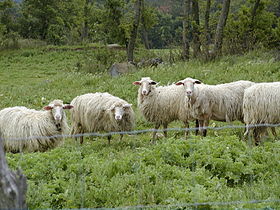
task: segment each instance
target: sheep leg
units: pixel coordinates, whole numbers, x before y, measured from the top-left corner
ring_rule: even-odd
[[[203,121],[204,120],[198,120],[199,124],[199,131],[202,136]]]
[[[124,139],[123,138],[123,134],[120,134],[120,140]]]
[[[195,135],[197,136],[199,132],[199,120],[196,119],[195,122]]]
[[[209,119],[205,120],[204,119],[203,128],[203,132],[202,133],[203,137],[206,137],[207,133],[207,128],[209,124]]]
[[[199,130],[202,136],[205,137],[207,134],[207,128],[205,127],[208,127],[209,123],[209,119],[205,119],[207,120],[198,120],[199,126]]]
[[[83,144],[83,136],[80,136],[80,144]]]
[[[108,135],[107,140],[108,138],[108,144],[110,144],[110,141],[112,137],[111,135]]]
[[[186,129],[185,132],[185,136],[186,140],[189,134],[189,130],[187,129],[189,129],[189,125],[188,121],[185,121],[184,124]]]
[[[153,133],[153,140],[157,139],[156,138],[157,129],[159,129],[160,125],[161,124],[155,124],[155,131]]]
[[[167,130],[168,124],[166,123],[162,125],[164,126],[163,127],[164,131],[163,130],[165,138],[167,138]]]
[[[83,144],[83,140],[84,138],[83,133],[84,135],[84,131],[81,127],[79,131],[81,131],[78,133],[82,134],[80,137],[80,144]]]
[[[246,125],[245,128],[244,136],[244,140],[247,140],[248,139],[250,130],[249,125]]]
[[[277,137],[277,135],[275,127],[271,127],[271,129],[272,133],[275,138]]]
[[[259,128],[254,128],[253,133],[254,138],[255,142],[255,144],[257,147],[260,143],[260,132]]]
[[[74,126],[72,126],[70,134],[73,135],[78,134],[82,134],[83,132],[82,127],[81,129],[81,124],[79,123],[75,124],[72,125]],[[80,144],[83,144],[83,136],[80,136]],[[79,137],[75,136],[74,139],[77,141]]]

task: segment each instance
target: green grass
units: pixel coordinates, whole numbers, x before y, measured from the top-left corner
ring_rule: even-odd
[[[44,153],[18,154],[7,154],[8,162],[12,168],[21,168],[28,179],[28,208],[71,208],[118,207],[142,205],[172,205],[186,203],[242,201],[261,200],[274,200],[280,197],[279,165],[280,153],[280,146],[279,141],[269,138],[258,147],[252,147],[241,140],[243,129],[226,129],[215,131],[210,129],[208,137],[204,138],[192,136],[186,141],[183,137],[183,132],[169,132],[169,138],[160,139],[155,143],[151,143],[151,133],[127,136],[120,142],[118,136],[114,136],[110,146],[105,138],[86,139],[83,146],[71,139],[66,139],[64,145]],[[51,45],[34,49],[9,50],[0,52],[0,108],[22,105],[40,110],[45,104],[41,97],[45,97],[47,102],[57,98],[69,102],[78,95],[90,92],[109,92],[126,100],[131,103],[136,111],[137,130],[152,128],[152,124],[145,121],[136,108],[137,87],[132,85],[132,82],[144,76],[149,76],[163,85],[172,83],[187,77],[193,77],[201,80],[205,83],[212,84],[228,82],[243,79],[257,82],[268,81],[278,81],[280,77],[280,62],[275,61],[273,53],[263,50],[251,52],[243,56],[228,56],[214,62],[206,63],[196,60],[171,64],[167,63],[156,68],[144,68],[134,73],[116,78],[111,78],[106,71],[109,64],[121,60],[125,55],[123,51],[105,51],[94,49],[74,50],[77,46],[53,49]],[[274,208],[279,207],[277,202],[264,202],[256,204],[207,205],[200,208]],[[136,55],[139,60],[142,55],[151,57],[161,55],[160,51],[147,53],[139,50]],[[93,67],[107,55],[111,59],[103,60],[108,63],[97,70],[88,68]],[[212,121],[210,126],[223,126],[228,124]],[[181,122],[173,122],[169,127],[182,127]],[[163,58],[168,59],[166,51]]]

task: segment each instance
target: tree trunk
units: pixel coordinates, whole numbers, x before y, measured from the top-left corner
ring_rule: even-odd
[[[143,35],[143,39],[144,43],[146,49],[150,49],[150,46],[148,36],[147,30],[144,25],[142,31]]]
[[[190,21],[189,17],[190,11],[190,0],[183,0],[183,27],[182,40],[183,44],[182,49],[182,56],[183,60],[188,60],[190,56],[189,55],[189,51],[190,45],[189,41],[190,27]]]
[[[144,44],[146,49],[150,49],[149,39],[148,37],[148,33],[147,29],[146,22],[144,14],[145,8],[145,3],[143,0],[142,5],[142,10],[141,8],[142,13],[141,15],[142,29],[142,36]]]
[[[138,28],[140,20],[141,15],[141,11],[143,0],[136,0],[135,7],[135,13],[134,20],[133,24],[130,38],[127,49],[127,53],[128,61],[129,61],[133,62],[134,58],[134,50],[137,36]]]
[[[209,60],[209,46],[211,42],[210,28],[209,25],[210,10],[211,4],[211,0],[207,0],[205,14],[204,18],[205,16],[204,32],[204,38],[205,38],[204,43],[204,47],[205,53],[204,51],[205,57],[206,58],[204,59]]]
[[[220,55],[221,53],[222,46],[223,34],[224,27],[225,27],[228,15],[230,6],[230,0],[224,0],[223,3],[222,10],[216,30],[214,46],[213,52],[211,56],[213,59]]]
[[[26,200],[27,182],[26,177],[19,171],[14,172],[9,169],[6,161],[1,139],[0,140],[0,209],[25,209],[27,208],[26,204]]]
[[[255,18],[257,13],[257,9],[258,9],[260,4],[260,0],[256,0],[254,6],[251,11],[251,20],[247,29],[245,33],[244,32],[244,37],[243,41],[244,39],[243,45],[246,51],[250,49],[251,47],[252,45],[253,47],[254,41],[251,39],[253,39],[252,34],[254,30],[253,28],[255,24]]]
[[[145,8],[144,2],[142,2],[142,7],[141,11],[142,11],[141,17],[142,27],[142,36],[144,43],[146,49],[150,49],[150,47],[149,42],[147,29],[146,24],[145,18],[143,12],[144,14]]]
[[[81,40],[84,41],[88,39],[88,33],[89,29],[88,22],[88,16],[90,11],[89,10],[90,5],[88,4],[90,4],[90,0],[86,0],[84,8],[84,24],[82,30],[81,36]]]
[[[192,15],[193,23],[192,28],[193,28],[192,32],[193,38],[193,45],[194,57],[199,57],[201,53],[201,48],[200,50],[201,45],[199,35],[200,37],[200,32],[199,28],[200,24],[199,15],[199,7],[198,0],[191,0],[192,2]]]

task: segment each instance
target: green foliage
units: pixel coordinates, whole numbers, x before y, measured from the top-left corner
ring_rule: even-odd
[[[83,23],[85,18],[83,13],[85,5],[85,0],[73,0],[65,2],[60,0],[58,1],[31,0],[30,0],[24,0],[22,6],[22,17],[20,20],[22,26],[21,31],[21,35],[25,37],[45,40],[53,44],[61,44],[74,43],[78,41],[80,37],[79,34],[81,30],[81,26]]]
[[[5,48],[18,48],[19,46],[18,39],[19,41],[19,35],[17,31],[19,26],[17,22],[16,21],[16,16],[17,16],[16,12],[18,8],[17,8],[12,0],[5,0],[0,2],[0,49]]]
[[[280,18],[276,16],[271,12],[266,9],[269,5],[269,2],[265,1],[261,1],[260,5],[257,11],[254,21],[252,20],[251,11],[253,7],[253,1],[249,4],[244,4],[236,13],[232,13],[228,18],[227,25],[225,31],[225,50],[231,53],[243,52],[249,49],[265,46],[266,47],[276,47],[280,41],[280,37],[277,31],[279,31],[279,27],[278,23]]]
[[[28,195],[27,199],[29,208],[75,208],[118,207],[141,205],[173,205],[185,203],[216,202],[246,201],[259,200],[272,200],[279,199],[280,194],[279,171],[280,146],[279,142],[269,138],[258,147],[253,147],[242,141],[243,129],[227,129],[223,130],[209,130],[209,135],[205,138],[198,137],[191,135],[188,140],[184,139],[182,132],[168,132],[169,138],[164,138],[152,143],[150,133],[138,135],[126,135],[122,141],[118,140],[119,136],[114,136],[109,146],[106,138],[86,138],[83,145],[72,139],[66,139],[63,145],[44,153],[18,154],[7,154],[9,165],[13,168],[21,168],[28,179]],[[200,79],[205,83],[214,84],[246,79],[257,82],[274,81],[279,77],[279,61],[276,61],[272,52],[264,51],[254,51],[244,56],[228,56],[214,62],[206,63],[195,60],[173,64],[165,64],[155,68],[143,68],[136,72],[116,78],[111,78],[106,72],[92,73],[81,70],[77,72],[77,63],[84,65],[88,58],[96,62],[100,59],[104,63],[117,59],[124,53],[91,46],[64,46],[58,47],[49,46],[36,49],[7,50],[0,52],[1,59],[0,64],[1,73],[0,82],[0,108],[19,105],[39,109],[49,101],[58,98],[68,102],[78,95],[90,92],[109,92],[126,100],[132,104],[136,113],[137,129],[148,129],[154,126],[150,123],[146,122],[136,108],[137,87],[130,84],[144,76],[149,76],[163,85],[174,82],[189,76]],[[243,204],[237,202],[226,207],[231,208],[277,208],[277,203],[271,202],[251,203]],[[152,52],[157,55],[168,56],[167,50],[159,50]],[[140,60],[144,54],[149,54],[145,51],[137,51],[136,60]],[[210,126],[215,127],[229,124],[212,121]],[[173,122],[169,127],[182,127],[181,122]],[[225,208],[215,203],[207,208]]]
[[[158,21],[157,22],[154,26],[149,32],[148,34],[152,44],[152,48],[163,48],[172,46],[176,45],[177,47],[180,42],[181,38],[181,20],[167,13],[166,13],[158,11],[156,13],[157,17],[156,15]]]
[[[268,144],[261,148],[250,148],[234,136],[227,137],[192,138],[188,141],[171,138],[152,146],[146,138],[136,137],[126,138],[124,142],[115,141],[110,147],[105,141],[86,142],[82,147],[76,142],[67,141],[64,147],[58,148],[46,153],[39,153],[19,155],[8,155],[9,164],[14,167],[20,165],[27,177],[29,186],[28,197],[29,208],[68,208],[132,206],[140,204],[161,204],[165,205],[183,203],[231,201],[240,200],[244,201],[255,199],[259,191],[264,194],[257,199],[272,198],[278,198],[280,190],[264,192],[263,183],[280,186],[277,181],[279,169],[278,164],[280,145],[278,143]],[[235,207],[246,207],[246,205],[239,204]],[[265,207],[262,203],[257,207]],[[247,207],[257,206],[247,204]]]
[[[111,50],[106,47],[107,46],[103,46],[101,47],[96,48],[94,53],[91,52],[93,51],[86,51],[82,53],[83,57],[77,62],[76,67],[76,71],[78,72],[87,73],[91,73],[95,74],[98,73],[102,73],[108,71],[112,64],[116,62],[122,62],[126,60],[126,55],[125,51],[123,51],[119,50],[117,54],[115,50]]]

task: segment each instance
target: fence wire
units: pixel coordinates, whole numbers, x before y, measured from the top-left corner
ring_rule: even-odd
[[[24,138],[13,137],[4,139],[4,140],[9,141],[17,141],[26,140],[43,139],[41,140],[52,138],[68,138],[89,137],[106,137],[121,134],[136,135],[146,133],[154,132],[173,131],[194,131],[201,129],[196,127],[192,128],[181,128],[175,127],[177,128],[156,129],[145,129],[141,130],[125,131],[117,131],[104,133],[92,132],[85,133],[79,134],[72,134],[74,135],[66,134],[47,136],[32,136]],[[216,127],[210,127],[212,126],[205,127],[201,127],[201,128],[202,129],[213,130],[235,129],[247,128],[252,129],[250,128],[265,127],[267,128],[272,127],[279,127],[280,123],[278,124],[269,124],[265,123],[267,124],[260,124],[240,125],[231,125]]]

